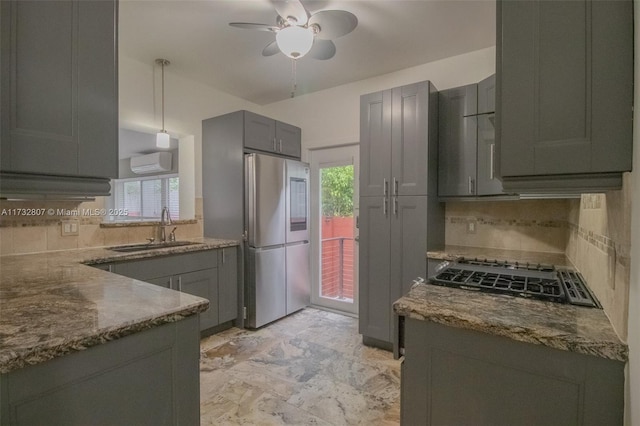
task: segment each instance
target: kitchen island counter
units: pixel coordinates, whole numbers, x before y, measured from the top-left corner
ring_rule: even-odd
[[[237,246],[239,241],[200,238],[191,240],[197,244],[126,253],[118,253],[105,248],[93,248],[4,256],[0,256],[0,373],[6,373],[105,343],[119,338],[195,315],[206,310],[208,306],[207,300],[94,268],[86,265],[147,258],[158,256]]]

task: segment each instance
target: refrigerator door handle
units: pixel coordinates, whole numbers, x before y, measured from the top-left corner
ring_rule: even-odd
[[[383,199],[383,212],[385,217],[389,216],[388,215],[388,200],[385,196]]]

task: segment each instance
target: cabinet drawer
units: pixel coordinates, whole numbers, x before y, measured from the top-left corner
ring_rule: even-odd
[[[155,258],[119,263],[115,264],[113,268],[114,273],[141,280],[145,280],[213,268],[217,268],[217,250],[208,250],[206,251],[196,252],[185,254],[164,256]]]

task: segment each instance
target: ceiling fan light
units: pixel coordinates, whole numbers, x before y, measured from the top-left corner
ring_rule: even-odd
[[[286,56],[295,59],[300,58],[309,52],[313,44],[314,35],[311,29],[297,26],[290,26],[282,29],[276,34],[276,41],[279,48]]]
[[[163,148],[165,149],[170,147],[170,136],[167,132],[166,130],[161,130],[163,131],[157,133],[156,138],[156,144],[157,148]]]

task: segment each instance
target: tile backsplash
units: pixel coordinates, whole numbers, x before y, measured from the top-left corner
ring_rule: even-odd
[[[630,275],[631,195],[631,173],[625,173],[622,190],[599,194],[584,194],[578,199],[499,201],[450,202],[446,204],[445,229],[445,240],[447,245],[494,248],[557,253],[564,253],[573,264],[582,274],[600,302],[621,339],[626,340]]]
[[[98,197],[93,201],[79,203],[72,201],[14,201],[0,200],[0,254],[18,254],[67,249],[94,247],[143,242],[154,236],[155,226],[134,225],[123,227],[108,227],[101,225],[103,217],[100,213],[105,207],[104,197]],[[197,198],[195,203],[196,211],[196,222],[177,224],[176,235],[179,240],[203,236],[202,215],[202,198]],[[77,228],[77,235],[62,235],[64,223],[75,224]]]
[[[584,194],[580,200],[570,200],[568,217],[569,235],[566,251],[566,255],[581,272],[596,295],[619,335],[625,341],[627,336],[629,288],[630,284],[631,218],[631,173],[625,173],[622,190],[599,194]]]
[[[553,200],[537,200],[450,202],[446,203],[445,222],[445,240],[447,245],[451,245],[559,253],[565,253],[568,237],[568,221],[569,201],[561,199]]]

